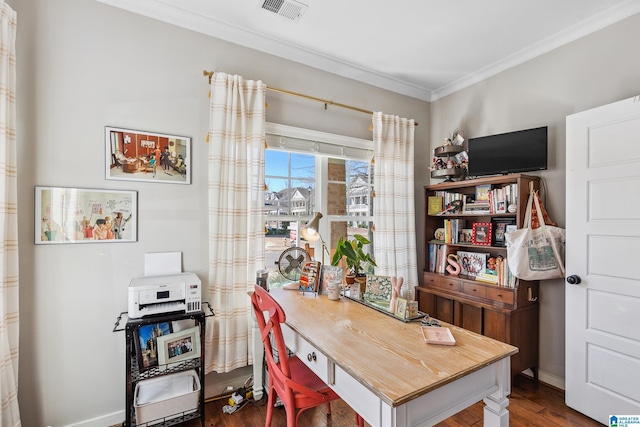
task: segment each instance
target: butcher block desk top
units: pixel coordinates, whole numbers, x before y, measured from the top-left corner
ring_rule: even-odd
[[[425,344],[419,322],[406,323],[346,298],[335,301],[329,300],[326,295],[304,294],[294,290],[271,289],[270,293],[282,307],[286,315],[286,324],[388,405],[396,407],[518,352],[517,348],[490,338],[441,322],[442,326],[450,329],[456,341],[456,346]]]

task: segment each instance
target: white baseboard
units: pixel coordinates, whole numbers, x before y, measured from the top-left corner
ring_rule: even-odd
[[[538,379],[539,381],[559,389],[565,390],[565,379],[549,373],[544,371],[538,370]],[[533,372],[529,369],[526,370],[521,373],[527,376],[533,378]]]
[[[543,382],[550,385],[562,390],[565,390],[565,379],[549,373],[544,371],[539,371],[539,381]]]
[[[110,414],[88,420],[82,421],[78,423],[70,424],[64,427],[102,427],[109,426],[122,425],[125,420],[125,414],[124,410]]]

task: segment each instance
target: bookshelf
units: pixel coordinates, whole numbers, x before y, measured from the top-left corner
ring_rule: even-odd
[[[511,365],[513,375],[530,368],[537,379],[538,353],[539,283],[535,281],[521,281],[512,276],[508,270],[504,234],[507,229],[522,227],[529,191],[539,189],[540,181],[539,177],[522,174],[510,174],[429,185],[425,187],[425,206],[429,207],[425,215],[425,267],[422,284],[416,288],[419,310],[439,319],[515,346],[519,348],[519,353],[513,356]],[[460,275],[448,261],[449,258],[459,260]]]

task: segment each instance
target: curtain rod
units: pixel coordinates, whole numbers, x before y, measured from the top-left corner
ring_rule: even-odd
[[[368,110],[328,100],[287,90],[267,86],[267,90],[303,98],[323,103],[325,104],[325,109],[327,109],[327,105],[332,105],[371,115],[373,115],[373,111]],[[204,70],[203,75],[208,77],[210,83],[213,76],[215,72],[211,71]],[[415,126],[419,126],[417,122],[414,122]]]

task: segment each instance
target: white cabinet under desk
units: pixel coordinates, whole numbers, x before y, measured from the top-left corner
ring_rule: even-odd
[[[280,303],[286,314],[286,324],[283,331],[288,347],[372,426],[399,427],[429,426],[441,421],[482,399],[486,402],[484,417],[484,427],[502,427],[508,425],[507,396],[510,392],[510,355],[517,353],[517,348],[448,324],[442,325],[450,328],[457,342],[455,346],[426,345],[422,338],[419,322],[405,323],[347,299],[332,301],[323,295],[316,296],[289,290],[272,289],[270,293]],[[262,367],[262,354],[255,354],[254,365]]]

